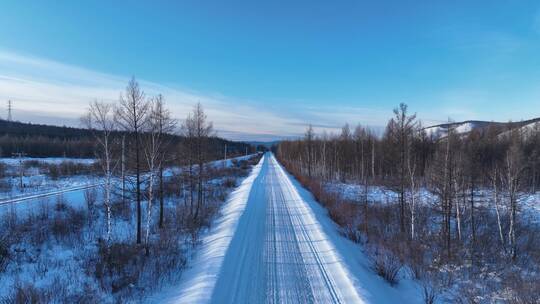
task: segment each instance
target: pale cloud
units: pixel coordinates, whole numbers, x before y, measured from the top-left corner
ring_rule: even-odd
[[[267,141],[302,136],[309,124],[313,125],[316,132],[339,133],[343,124],[348,123],[353,127],[359,123],[381,133],[392,114],[392,108],[366,107],[339,104],[330,100],[326,105],[316,106],[305,101],[292,101],[285,107],[279,103],[248,100],[242,100],[216,93],[202,93],[183,88],[160,84],[142,79],[137,79],[148,96],[162,94],[175,118],[183,120],[197,102],[201,102],[209,118],[213,123],[220,136],[235,140]],[[0,51],[0,101],[13,100],[15,120],[76,126],[79,118],[84,112],[90,102],[95,99],[112,102],[117,100],[128,82],[130,76],[117,76],[43,59]],[[497,108],[489,105],[495,100],[500,101],[507,98],[509,103],[523,104],[523,100],[540,99],[540,92],[523,92],[521,96],[500,96],[491,91],[465,88],[455,88],[435,92],[430,96],[424,96],[421,100],[432,100],[433,107],[415,108],[412,101],[410,111],[418,113],[418,118],[422,119],[425,126],[443,122],[449,117],[455,120],[476,119],[511,119],[518,120],[525,112],[518,107],[514,107],[516,113],[509,111],[497,113]]]
[[[35,121],[43,123],[47,121],[70,125],[76,124],[77,118],[82,115],[89,102],[95,99],[111,102],[116,101],[127,84],[129,77],[115,76],[57,62],[8,52],[0,50],[0,100],[13,100],[16,118],[22,121]],[[140,79],[141,86],[147,95],[163,94],[175,118],[184,118],[191,110],[194,104],[201,102],[220,135],[236,140],[255,140],[259,139],[270,140],[297,135],[303,133],[302,119],[283,115],[276,111],[268,111],[253,103],[216,94],[204,94],[184,89],[180,89]]]

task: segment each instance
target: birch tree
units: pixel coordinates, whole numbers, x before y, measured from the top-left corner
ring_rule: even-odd
[[[161,171],[163,161],[161,149],[163,137],[162,127],[163,103],[163,99],[161,95],[158,96],[150,101],[150,110],[148,120],[148,129],[145,134],[144,154],[148,170],[147,177],[147,207],[145,245],[147,256],[149,253],[149,239],[151,227],[152,210],[154,197],[154,187],[156,176],[163,173]]]
[[[115,165],[112,153],[113,149],[112,144],[112,133],[115,129],[114,114],[113,107],[111,104],[95,101],[90,104],[86,115],[82,119],[87,128],[91,130],[98,145],[98,150],[101,166],[105,179],[103,186],[104,192],[104,205],[106,209],[107,226],[105,239],[108,247],[111,240],[111,228],[112,224],[111,199],[112,175]]]
[[[505,171],[502,177],[508,199],[509,211],[509,218],[510,222],[508,234],[508,241],[510,249],[510,253],[513,260],[515,260],[517,256],[516,227],[517,214],[519,195],[519,191],[521,184],[521,180],[522,174],[525,168],[525,163],[523,153],[521,149],[521,135],[518,130],[512,130],[510,147],[507,150],[504,161],[505,165]]]

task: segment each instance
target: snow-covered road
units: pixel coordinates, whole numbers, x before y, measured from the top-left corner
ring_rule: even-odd
[[[395,303],[395,289],[386,286],[381,280],[365,269],[359,270],[360,262],[354,258],[350,261],[345,261],[344,254],[351,260],[351,252],[339,252],[348,249],[354,250],[356,258],[361,254],[357,246],[340,237],[327,217],[323,225],[318,218],[322,209],[313,210],[313,200],[306,199],[304,191],[284,170],[272,154],[266,154],[251,174],[233,194],[223,209],[223,216],[203,241],[203,248],[183,278],[179,288],[161,293],[158,297],[152,298],[148,302],[187,303],[371,303]],[[374,293],[387,293],[380,298],[363,288],[375,286]],[[358,276],[367,274],[365,286],[359,286]],[[330,235],[325,232],[330,228],[334,230]]]
[[[356,292],[335,254],[335,250],[321,230],[310,210],[275,159],[272,155],[265,162],[252,188],[248,203],[228,250],[218,279],[213,292],[212,303],[344,303],[359,302]]]

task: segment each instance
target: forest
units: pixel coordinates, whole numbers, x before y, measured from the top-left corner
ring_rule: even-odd
[[[540,248],[538,214],[533,212],[530,202],[536,202],[536,193],[540,184],[540,124],[535,121],[508,123],[490,123],[462,132],[455,123],[443,124],[444,132],[436,134],[423,126],[415,114],[411,114],[406,104],[400,104],[393,112],[393,116],[388,122],[383,134],[377,134],[368,127],[360,125],[352,128],[346,123],[339,134],[316,133],[310,125],[302,139],[281,142],[275,150],[278,157],[285,167],[301,181],[328,210],[331,217],[341,228],[343,233],[352,240],[363,244],[366,252],[374,261],[374,270],[392,284],[396,284],[405,271],[423,283],[425,301],[430,304],[437,299],[450,302],[473,303],[503,299],[513,303],[535,303],[540,297],[539,282]],[[353,186],[360,190],[352,196],[344,196],[338,185]]]
[[[0,119],[0,157],[11,157],[16,153],[23,153],[29,157],[60,157],[83,158],[91,158],[95,157],[95,143],[91,130],[86,129],[82,123],[80,128],[27,123]],[[209,149],[212,158],[217,159],[222,158],[224,154],[225,144],[230,155],[236,155],[245,153],[246,148],[250,149],[250,145],[240,142],[231,141],[218,137],[218,133],[210,135],[208,140],[213,149]],[[167,135],[174,144],[180,145],[184,138],[178,131]],[[115,137],[119,138],[127,136],[125,131],[119,130],[114,130]]]

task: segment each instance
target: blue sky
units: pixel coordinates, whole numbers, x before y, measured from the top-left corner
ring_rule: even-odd
[[[540,116],[540,3],[536,1],[216,1],[48,1],[1,1],[0,6],[0,100],[13,99],[18,119],[73,124],[91,99],[115,100],[131,75],[135,75],[149,94],[163,93],[175,114],[181,119],[196,101],[201,101],[221,135],[235,139],[270,139],[301,134],[308,123],[331,132],[345,123],[370,125],[376,128],[384,126],[397,103],[404,102],[428,125],[451,119],[518,120]]]

